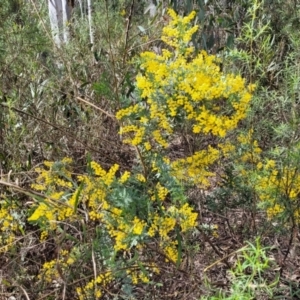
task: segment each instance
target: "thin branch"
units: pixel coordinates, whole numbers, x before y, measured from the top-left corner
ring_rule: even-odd
[[[66,207],[74,209],[75,208],[65,202],[60,200],[54,199],[41,193],[31,190],[23,188],[15,184],[2,180],[0,180],[0,185],[3,185],[13,189],[34,199],[37,203],[38,201],[39,203],[40,199],[45,199],[49,201],[48,204],[50,204],[56,207],[60,208],[61,206],[62,205]],[[84,213],[84,211],[78,208],[76,209],[82,213]],[[37,198],[38,200],[35,199]]]
[[[232,252],[227,255],[216,261],[212,264],[207,267],[203,270],[204,274],[206,272],[214,266],[221,262],[222,261],[224,261],[227,266],[229,265],[228,264],[227,259],[232,256],[240,252],[245,250],[248,247],[246,246],[245,246],[241,248]],[[230,266],[228,267],[230,268],[232,267]]]
[[[29,296],[25,289],[20,285],[18,284],[14,281],[13,280],[13,285],[16,286],[21,289],[26,299],[26,300],[30,300]]]
[[[94,276],[94,280],[96,283],[97,275],[97,270],[95,258],[95,254],[94,250],[93,243],[91,243],[92,247],[92,263]],[[96,285],[94,285],[95,293],[95,297],[96,295]]]
[[[131,24],[132,16],[134,5],[134,0],[132,0],[130,10],[129,15],[127,19],[127,24],[126,29],[125,40],[124,51],[123,62],[123,66],[125,65],[128,51],[127,50],[128,43],[129,37],[130,26]]]
[[[79,101],[83,102],[88,105],[100,111],[104,114],[113,119],[116,120],[116,117],[115,116],[110,114],[101,108],[90,102],[78,96],[75,98],[79,100]]]
[[[39,12],[34,1],[32,0],[30,0],[33,6],[35,11],[37,14],[46,34],[51,41],[52,41],[54,45],[56,45],[51,35],[47,29],[47,26],[46,26],[43,18],[41,17]]]
[[[227,257],[223,257],[222,253],[217,249],[215,245],[211,242],[209,238],[201,227],[197,226],[196,228],[199,230],[205,242],[206,242],[211,246],[214,251],[221,259],[221,261],[224,260],[224,262],[229,269],[231,268],[231,267],[226,258]]]

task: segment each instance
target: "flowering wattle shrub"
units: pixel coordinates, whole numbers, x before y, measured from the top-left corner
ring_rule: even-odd
[[[275,147],[269,151],[263,151],[258,142],[253,136],[253,128],[245,133],[241,133],[236,136],[236,144],[224,147],[232,152],[223,152],[224,156],[230,160],[234,165],[230,171],[230,176],[223,174],[222,177],[224,181],[220,186],[226,189],[229,185],[233,196],[238,189],[242,189],[251,191],[253,199],[253,205],[261,209],[266,213],[267,219],[273,221],[276,219],[287,228],[295,226],[300,222],[299,196],[300,192],[300,177],[299,168],[295,167],[299,164],[299,144],[291,145],[288,151],[280,147]],[[235,181],[232,177],[239,178]]]
[[[256,167],[256,175],[255,186],[257,194],[260,200],[260,206],[266,211],[268,219],[272,220],[277,219],[285,220],[284,223],[287,226],[299,224],[300,220],[299,196],[300,192],[300,174],[297,166],[299,162],[297,158],[296,162],[292,156],[298,157],[297,149],[292,149],[288,161],[283,161],[285,162],[280,164],[275,159],[266,159],[262,162],[258,163]]]
[[[116,117],[124,123],[119,133],[126,135],[124,142],[139,147],[140,151],[160,151],[167,148],[182,126],[189,126],[193,133],[204,135],[210,134],[219,137],[225,137],[227,132],[237,127],[238,122],[245,117],[251,97],[251,92],[255,86],[251,85],[246,86],[244,81],[239,75],[225,74],[220,70],[218,58],[203,51],[195,54],[195,50],[191,45],[191,37],[199,28],[190,24],[195,15],[194,11],[187,17],[179,17],[170,9],[171,22],[163,30],[162,40],[168,45],[169,50],[163,49],[161,55],[153,52],[143,52],[140,57],[140,65],[141,71],[136,80],[137,92],[136,104],[117,111]],[[197,151],[192,156],[170,163],[174,176],[180,180],[187,179],[203,186],[208,184],[207,178],[213,174],[206,169],[219,159],[219,148],[225,146],[219,145],[220,147],[214,148],[210,147],[202,151]]]
[[[87,174],[74,175],[72,168],[72,161],[68,158],[56,163],[45,162],[45,167],[36,169],[39,176],[32,187],[37,191],[45,193],[46,199],[34,207],[29,221],[39,224],[42,230],[41,240],[47,239],[47,235],[57,231],[63,223],[75,226],[82,223],[91,226],[98,232],[100,226],[102,237],[106,240],[105,248],[111,249],[102,253],[100,248],[100,256],[106,259],[100,275],[96,277],[84,287],[77,287],[77,292],[80,299],[85,299],[91,292],[96,298],[101,296],[101,284],[106,286],[118,276],[130,278],[132,284],[150,282],[150,274],[158,274],[160,271],[149,250],[155,248],[165,261],[176,265],[180,264],[185,244],[185,236],[196,227],[198,214],[188,202],[184,192],[184,184],[189,181],[203,188],[209,186],[209,177],[214,176],[211,166],[223,155],[227,155],[233,149],[231,144],[226,142],[197,151],[188,157],[172,160],[168,155],[168,147],[183,125],[194,134],[215,136],[221,138],[225,137],[227,132],[237,127],[239,121],[244,118],[251,98],[252,86],[246,86],[244,81],[239,75],[225,74],[220,70],[218,58],[203,51],[197,54],[191,43],[192,36],[199,28],[191,25],[195,12],[186,17],[179,17],[170,9],[171,22],[163,30],[162,38],[168,49],[163,49],[161,54],[146,52],[140,55],[140,72],[136,79],[136,103],[120,109],[115,115],[121,124],[120,131],[124,142],[135,148],[137,155],[136,165],[129,171],[123,170],[116,164],[106,171],[97,162],[89,162]],[[62,252],[62,273],[75,264],[78,257],[72,252]],[[56,273],[50,270],[55,264],[47,261],[44,266],[45,274],[53,277]],[[125,261],[121,257],[129,253],[136,258]],[[69,253],[72,260],[64,257]]]

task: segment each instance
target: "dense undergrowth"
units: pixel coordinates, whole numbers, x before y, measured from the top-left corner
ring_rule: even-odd
[[[139,299],[298,299],[300,295],[297,279],[300,210],[299,205],[300,180],[299,103],[299,84],[300,8],[296,1],[229,1],[226,5],[221,1],[172,1],[154,4],[131,1],[95,1],[93,12],[95,45],[89,45],[87,20],[74,15],[70,28],[72,38],[69,43],[58,47],[53,43],[48,24],[46,8],[41,2],[14,0],[1,3],[0,34],[0,225],[0,299]]]

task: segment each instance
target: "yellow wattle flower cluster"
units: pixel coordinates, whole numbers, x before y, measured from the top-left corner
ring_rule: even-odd
[[[300,175],[297,167],[284,166],[282,169],[277,166],[274,160],[267,160],[263,166],[258,168],[262,173],[256,177],[256,190],[260,200],[267,206],[266,210],[268,218],[271,219],[286,211],[290,211],[298,224],[300,221],[300,209],[298,203],[299,203],[300,187]],[[285,198],[285,201],[281,200]]]
[[[44,280],[47,282],[51,283],[55,280],[59,280],[60,279],[62,275],[60,272],[64,273],[69,267],[75,263],[75,260],[70,252],[66,250],[61,250],[58,254],[58,258],[55,259],[44,263],[42,267],[42,271],[39,275],[39,278]]]
[[[181,231],[179,232],[184,233],[192,229],[197,225],[197,221],[198,213],[194,212],[191,206],[187,203],[184,203],[179,209],[173,205],[166,209],[166,213],[165,216],[162,216],[157,213],[152,214],[149,219],[150,219],[152,223],[148,230],[148,236],[153,237],[156,235],[158,235],[160,239],[160,246],[163,250],[163,251],[170,261],[176,262],[178,258],[177,244],[177,240],[171,239],[171,231],[172,233],[179,224]]]
[[[181,181],[189,181],[202,187],[207,187],[210,185],[209,178],[215,174],[209,170],[209,166],[210,166],[219,159],[220,155],[219,150],[209,146],[207,149],[200,151],[195,152],[192,156],[186,157],[188,158],[179,159],[171,163],[172,172],[177,179]]]
[[[145,52],[140,55],[142,72],[137,76],[136,83],[141,99],[145,99],[147,105],[142,101],[129,107],[120,110],[116,116],[120,120],[131,118],[130,122],[121,129],[122,133],[132,132],[134,137],[127,138],[124,142],[137,146],[147,142],[151,139],[159,146],[166,148],[168,144],[168,137],[174,133],[177,122],[188,120],[192,121],[194,133],[211,134],[224,138],[227,132],[237,127],[238,122],[245,117],[251,97],[251,93],[254,88],[253,84],[247,87],[244,80],[239,75],[225,74],[221,71],[216,57],[203,51],[196,55],[193,48],[189,46],[192,36],[199,28],[190,24],[195,15],[195,11],[186,17],[180,17],[170,9],[169,13],[172,19],[169,24],[163,29],[162,40],[174,50],[163,50],[161,55],[151,52]],[[151,120],[143,123],[142,119]],[[219,109],[224,106],[224,110]]]
[[[259,146],[258,141],[253,138],[253,131],[252,129],[247,132],[239,134],[237,137],[237,143],[242,151],[238,156],[239,162],[239,176],[244,179],[244,184],[251,186],[255,191],[256,196],[260,199],[259,204],[266,212],[268,219],[272,219],[289,214],[295,222],[300,223],[300,210],[299,206],[300,184],[300,173],[294,162],[290,161],[286,164],[279,164],[273,159],[263,158],[262,154],[263,152]],[[219,145],[220,148],[225,156],[236,148],[231,145]],[[276,154],[276,148],[272,151]]]
[[[148,283],[150,280],[146,273],[144,271],[146,269],[150,270],[152,273],[159,274],[159,270],[156,265],[152,263],[153,264],[149,263],[151,264],[147,264],[147,266],[143,266],[143,268],[144,270],[141,270],[140,269],[140,265],[136,265],[130,266],[132,267],[125,272],[130,276],[130,277],[133,284],[135,285],[139,283]]]
[[[99,275],[94,279],[93,279],[89,282],[82,288],[83,287],[77,287],[76,291],[77,293],[78,299],[81,300],[87,299],[87,295],[91,296],[93,295],[95,299],[100,299],[103,293],[103,292],[102,288],[106,288],[104,287],[109,284],[114,279],[111,272],[109,271]]]
[[[16,204],[12,202],[4,200],[1,200],[0,203],[0,253],[5,252],[12,246],[16,238],[16,234],[22,229],[22,226],[20,218],[18,218],[17,210],[18,208]]]
[[[164,202],[165,198],[171,192],[164,186],[158,182],[153,190],[150,189],[148,202],[154,204],[152,211],[145,220],[133,215],[128,214],[125,210],[115,206],[115,202],[110,196],[113,185],[118,184],[122,185],[128,181],[136,180],[135,183],[149,185],[147,180],[141,173],[131,176],[130,172],[124,172],[120,178],[116,178],[116,173],[119,168],[119,165],[114,165],[107,171],[94,161],[90,163],[92,174],[81,175],[77,176],[77,182],[81,183],[73,190],[66,190],[69,185],[64,184],[61,186],[55,183],[54,179],[61,179],[56,172],[66,171],[71,181],[71,168],[66,164],[70,161],[64,161],[59,170],[55,169],[54,164],[46,163],[47,168],[38,170],[39,174],[38,180],[39,184],[44,184],[43,179],[49,183],[48,191],[50,191],[51,201],[47,202],[47,199],[39,204],[28,220],[31,221],[39,221],[43,226],[43,236],[47,236],[47,230],[53,230],[57,228],[58,221],[65,221],[80,220],[80,215],[77,210],[78,204],[84,205],[87,215],[91,221],[100,221],[107,232],[114,242],[114,251],[128,251],[132,246],[132,237],[136,239],[135,245],[142,247],[144,238],[151,238],[159,239],[159,244],[166,256],[171,261],[176,262],[178,255],[176,245],[176,237],[174,241],[173,233],[176,227],[183,233],[195,227],[197,223],[197,215],[187,203],[177,206],[172,205],[166,208]],[[157,204],[161,209],[157,211],[155,208]],[[66,205],[61,206],[63,200]],[[44,268],[48,268],[46,264]]]
[[[67,191],[71,190],[73,186],[72,179],[72,173],[70,170],[70,165],[73,159],[65,158],[61,161],[56,163],[45,161],[44,164],[45,168],[36,168],[35,171],[39,174],[36,183],[32,184],[32,188],[38,191],[47,191],[45,201],[39,203],[35,210],[28,219],[30,221],[39,221],[45,228],[48,227],[48,230],[54,230],[57,226],[57,221],[60,221],[72,216],[74,212],[74,207],[76,200],[76,192],[67,201],[65,196]]]
[[[119,168],[119,166],[115,164],[106,172],[100,165],[92,161],[90,165],[94,175],[81,175],[77,176],[77,181],[82,184],[74,190],[74,184],[72,181],[72,172],[70,172],[72,160],[66,158],[58,163],[44,162],[45,168],[38,168],[35,170],[39,175],[36,181],[37,183],[32,185],[32,188],[39,191],[43,190],[47,191],[47,199],[39,203],[32,214],[28,219],[30,221],[38,221],[47,230],[53,230],[57,228],[57,222],[71,218],[77,218],[76,211],[76,206],[81,202],[85,203],[88,209],[88,216],[93,220],[102,220],[104,216],[103,211],[109,209],[109,205],[106,198],[109,187],[115,179],[115,175]],[[127,180],[130,175],[126,174]],[[124,181],[124,178],[120,180]]]
[[[159,183],[157,183],[156,187],[157,195],[158,199],[162,201],[164,201],[169,192],[169,190],[165,187],[163,186]],[[154,197],[155,199],[157,198],[155,197]]]

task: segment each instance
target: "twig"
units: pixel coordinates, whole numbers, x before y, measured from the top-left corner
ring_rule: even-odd
[[[46,27],[44,19],[41,17],[39,12],[34,1],[32,0],[30,0],[33,6],[35,11],[39,18],[39,20],[40,20],[45,32],[46,32],[46,33],[48,37],[53,43],[55,46],[55,44],[51,35],[47,29],[47,27]]]
[[[69,205],[65,202],[60,200],[54,199],[50,197],[37,192],[32,190],[28,190],[20,187],[20,186],[1,180],[0,181],[0,185],[3,185],[9,187],[22,193],[34,199],[37,197],[38,198],[46,199],[50,202],[47,204],[50,204],[54,206],[55,207],[59,207],[62,205],[66,207],[74,209],[73,208],[73,207]],[[84,211],[78,208],[76,209],[82,213],[84,213]]]
[[[139,146],[135,146],[136,151],[140,159],[143,169],[143,171],[145,179],[147,179],[147,171],[142,155],[138,147]]]
[[[14,281],[13,280],[13,285],[19,287],[22,291],[24,295],[27,300],[30,300],[29,296],[25,289],[20,285],[18,284]]]
[[[88,105],[100,111],[104,114],[113,119],[116,120],[116,117],[115,116],[110,114],[101,108],[90,102],[78,96],[75,98],[79,100],[79,101],[83,102]]]
[[[97,274],[97,270],[95,258],[95,254],[94,250],[93,243],[91,243],[92,245],[92,252],[91,254],[93,270],[94,276],[94,280],[96,284]],[[96,285],[95,283],[94,288],[95,290],[94,291],[96,296]]]
[[[125,38],[124,52],[123,61],[123,66],[125,65],[128,51],[126,51],[127,49],[129,37],[130,26],[131,24],[132,16],[134,5],[134,0],[132,0],[130,10],[129,15],[127,19],[126,31]]]
[[[224,257],[223,257],[207,267],[203,270],[204,273],[211,268],[219,263],[224,260],[225,263],[230,269],[231,267],[226,260],[233,255],[246,249],[247,246],[245,246],[241,248],[232,252]]]
[[[202,236],[204,239],[204,241],[208,243],[212,248],[215,252],[221,259],[220,261],[225,260],[224,262],[228,268],[232,268],[231,267],[227,260],[226,261],[226,257],[223,257],[222,254],[210,240],[208,236],[206,234],[201,227],[197,226],[196,228],[199,230],[202,235]]]

